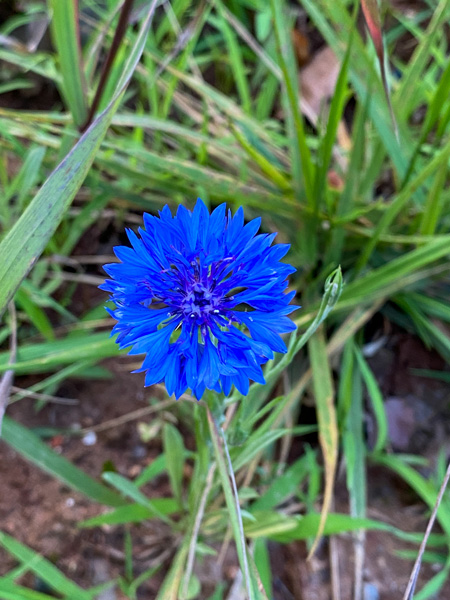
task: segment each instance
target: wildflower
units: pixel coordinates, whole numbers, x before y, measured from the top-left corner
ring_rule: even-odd
[[[117,309],[108,311],[117,321],[112,332],[121,348],[131,347],[129,354],[146,354],[142,366],[137,372],[146,371],[145,385],[149,386],[164,381],[169,395],[175,394],[178,399],[189,387],[199,400],[206,387],[228,395],[233,384],[244,396],[248,393],[249,379],[265,384],[261,366],[277,352],[285,353],[287,349],[279,334],[295,330],[295,324],[286,316],[297,308],[289,304],[295,292],[285,293],[288,284],[285,278],[296,269],[279,261],[289,250],[288,243],[271,246],[276,234],[257,234],[262,219],[258,218],[244,225],[244,212],[240,207],[233,217],[223,203],[210,214],[202,200],[198,200],[192,212],[180,205],[174,217],[166,205],[157,217],[143,214],[145,230],[139,229],[139,236],[127,229],[128,237],[132,247],[119,246],[113,250],[121,262],[105,265],[104,269],[111,278],[100,287],[110,293]]]

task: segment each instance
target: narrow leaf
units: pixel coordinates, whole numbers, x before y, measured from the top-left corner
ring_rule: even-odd
[[[357,346],[354,346],[354,350],[360,372],[368,392],[372,405],[377,425],[377,436],[373,451],[375,452],[382,451],[386,445],[388,434],[388,425],[386,413],[384,407],[383,396],[376,379],[361,351]]]
[[[27,565],[30,571],[31,571],[55,590],[62,593],[67,600],[91,600],[91,595],[80,587],[64,576],[62,572],[51,563],[31,549],[4,533],[0,531],[0,545],[19,561]]]
[[[24,457],[42,469],[63,482],[71,488],[81,493],[95,501],[110,506],[120,506],[125,504],[121,497],[76,467],[62,456],[57,454],[30,430],[5,415],[2,427],[2,439]]]
[[[323,503],[320,522],[313,545],[309,553],[309,558],[314,554],[321,536],[323,533],[331,503],[337,461],[338,443],[338,435],[336,411],[334,404],[334,392],[330,366],[328,361],[326,341],[322,325],[308,343],[310,356],[317,415],[319,427],[319,438],[324,458],[325,472],[325,486]]]
[[[76,126],[80,126],[86,118],[87,114],[86,86],[83,69],[79,35],[78,12],[78,0],[48,0],[52,11],[51,30],[54,44],[58,53],[59,64],[62,78],[61,91],[67,106],[71,112]]]
[[[182,437],[178,430],[172,424],[166,423],[163,429],[163,441],[164,453],[166,457],[166,464],[173,493],[178,502],[180,509],[183,505],[182,496],[182,483],[185,451]]]
[[[78,527],[85,528],[107,525],[119,525],[133,523],[138,523],[159,517],[160,514],[166,515],[170,515],[176,512],[178,508],[176,500],[172,498],[156,498],[152,500],[152,506],[156,508],[158,512],[156,513],[150,508],[141,504],[128,504],[117,508],[110,512],[93,517],[78,524]]]
[[[144,495],[134,483],[118,473],[108,471],[103,474],[103,479],[115,487],[124,495],[132,499],[137,503],[153,512],[153,514],[166,523],[171,524],[170,520],[166,515],[159,511],[156,505]]]

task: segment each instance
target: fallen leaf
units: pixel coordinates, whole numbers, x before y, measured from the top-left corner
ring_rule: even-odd
[[[324,114],[324,111],[333,95],[340,69],[340,61],[330,47],[325,47],[316,54],[307,66],[302,69],[299,76],[300,82],[300,106],[303,113],[314,126],[317,126],[320,116]],[[345,124],[342,120],[338,126],[337,137],[338,143],[341,148],[348,150],[351,148],[351,139]]]
[[[307,64],[310,58],[310,46],[308,38],[302,33],[295,28],[291,33],[291,37],[294,50],[299,68]]]

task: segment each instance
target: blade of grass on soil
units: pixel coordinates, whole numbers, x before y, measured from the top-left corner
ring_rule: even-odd
[[[57,454],[29,429],[21,425],[5,415],[2,428],[2,439],[19,453],[26,458],[41,468],[62,481],[71,488],[100,503],[115,507],[125,504],[124,500],[116,493],[87,475],[62,456]]]
[[[63,575],[63,573],[47,560],[31,549],[4,533],[0,531],[0,545],[18,560],[28,566],[29,570],[33,572],[37,577],[46,583],[54,590],[64,595],[67,600],[92,600],[92,595],[88,592]]]

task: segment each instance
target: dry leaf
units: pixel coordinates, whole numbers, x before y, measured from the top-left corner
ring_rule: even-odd
[[[304,34],[299,31],[295,29],[291,33],[291,37],[294,50],[297,61],[299,67],[306,65],[310,58],[310,46],[308,38]]]
[[[329,47],[325,47],[316,54],[309,64],[300,71],[300,106],[303,113],[315,127],[317,125],[320,117],[323,113],[334,93],[335,88],[340,69],[340,62],[333,51]],[[351,140],[345,124],[342,120],[338,125],[337,137],[339,146],[348,151],[351,147]]]

